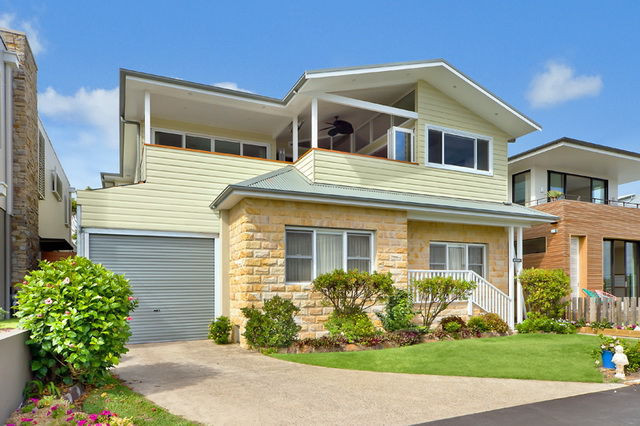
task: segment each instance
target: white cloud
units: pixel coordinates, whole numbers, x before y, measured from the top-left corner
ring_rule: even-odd
[[[99,173],[103,171],[118,172],[118,149],[119,143],[118,102],[119,98],[118,89],[91,89],[81,88],[71,95],[60,94],[53,87],[49,87],[38,95],[38,109],[53,144],[73,185],[79,188],[99,186]]]
[[[245,92],[249,93],[253,93],[252,91],[242,88],[239,87],[237,83],[233,82],[218,82],[213,85],[219,87],[223,88],[228,89]]]
[[[603,85],[601,76],[597,75],[576,75],[573,68],[565,64],[551,61],[547,63],[545,70],[535,76],[532,81],[528,92],[527,97],[532,107],[537,108],[549,107],[572,100],[592,96],[597,96],[602,89]]]
[[[37,55],[44,51],[44,46],[38,30],[32,21],[22,20],[16,20],[16,15],[9,13],[2,13],[0,16],[0,27],[10,29],[15,29],[20,30],[26,33],[29,44],[34,55]]]

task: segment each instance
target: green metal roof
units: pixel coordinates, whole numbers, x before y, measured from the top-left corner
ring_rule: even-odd
[[[293,166],[288,166],[226,187],[211,204],[212,208],[217,209],[234,191],[251,192],[266,194],[273,194],[273,199],[281,195],[333,199],[350,200],[354,202],[368,202],[386,204],[391,208],[414,207],[427,209],[431,208],[455,211],[461,211],[490,214],[513,218],[526,219],[549,222],[558,221],[557,217],[540,211],[516,204],[473,200],[413,193],[322,183],[313,183],[309,180]]]

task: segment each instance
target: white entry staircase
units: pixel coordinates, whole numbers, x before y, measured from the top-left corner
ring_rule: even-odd
[[[443,277],[450,277],[454,279],[469,281],[475,283],[476,287],[466,300],[468,304],[468,314],[473,315],[473,304],[486,312],[498,314],[512,329],[514,325],[513,310],[513,298],[499,289],[475,272],[470,270],[409,270],[409,287],[414,298],[417,302],[417,293],[412,284],[416,280],[440,276]]]

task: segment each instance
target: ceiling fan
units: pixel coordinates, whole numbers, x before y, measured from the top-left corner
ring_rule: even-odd
[[[339,120],[339,116],[335,116],[335,120],[332,122],[324,122],[330,126],[319,130],[321,131],[328,130],[328,135],[333,137],[339,134],[343,134],[345,135],[352,134],[354,131],[353,126],[348,122],[343,120]]]

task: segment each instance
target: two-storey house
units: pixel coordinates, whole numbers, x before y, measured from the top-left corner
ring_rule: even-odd
[[[26,36],[23,32],[0,28],[0,308],[8,311],[12,303],[12,296],[15,291],[13,284],[20,282],[28,271],[36,267],[40,258],[53,258],[74,253],[75,246],[72,240],[71,195],[72,191],[61,164],[38,116],[37,101],[37,66]]]
[[[511,198],[514,203],[529,206],[558,217],[557,222],[535,226],[524,231],[524,267],[561,268],[571,277],[572,293],[574,297],[585,296],[580,289],[604,290],[618,297],[639,297],[640,279],[640,204],[631,196],[619,196],[618,185],[640,180],[640,153],[632,152],[569,138],[561,138],[509,158],[509,171],[511,182]]]
[[[158,341],[206,337],[206,326],[214,315],[227,315],[241,328],[243,319],[239,309],[279,295],[293,300],[301,309],[298,318],[302,337],[319,335],[329,312],[309,286],[315,276],[338,268],[390,272],[397,286],[407,287],[413,278],[438,274],[470,278],[479,285],[467,304],[468,310],[480,309],[498,313],[511,324],[517,319],[514,301],[518,293],[514,278],[518,269],[524,228],[558,219],[552,215],[510,202],[506,147],[519,137],[539,129],[538,125],[443,60],[435,60],[305,72],[282,99],[274,98],[127,70],[120,73],[120,173],[102,173],[102,189],[79,191],[80,252],[117,272],[127,274],[141,303],[132,320],[133,342]]]

